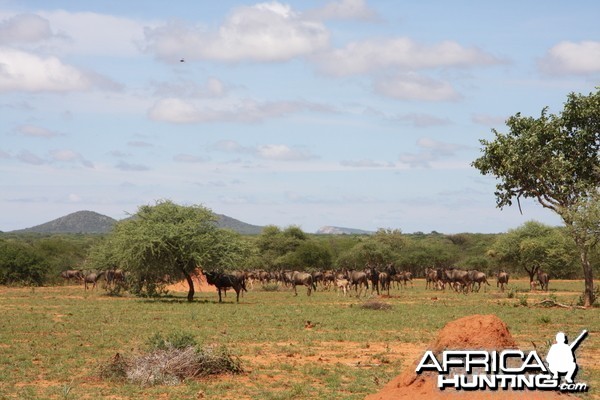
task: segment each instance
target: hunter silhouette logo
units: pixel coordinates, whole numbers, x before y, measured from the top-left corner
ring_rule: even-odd
[[[573,380],[578,368],[574,352],[587,335],[587,330],[585,330],[569,345],[566,336],[563,332],[556,333],[556,342],[549,348],[545,363],[535,350],[525,353],[521,350],[509,349],[500,351],[468,350],[447,350],[443,352],[439,360],[432,351],[427,351],[419,363],[415,372],[419,374],[425,371],[438,371],[437,387],[442,390],[452,387],[458,390],[525,390],[558,390],[564,392],[585,392],[589,389],[586,383],[577,383]],[[561,383],[561,375],[565,375],[565,382]]]
[[[553,379],[559,379],[559,373],[566,373],[566,382],[572,385],[574,376],[576,373],[578,368],[574,354],[574,352],[583,339],[587,336],[588,332],[585,329],[571,344],[567,344],[567,340],[566,335],[562,332],[558,332],[556,336],[556,343],[552,345],[546,358],[548,365],[548,369],[553,373]]]

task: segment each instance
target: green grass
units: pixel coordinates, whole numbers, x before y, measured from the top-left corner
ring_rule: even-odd
[[[174,399],[197,398],[201,395],[208,399],[361,399],[375,392],[414,359],[405,354],[406,349],[424,349],[446,323],[459,317],[475,314],[495,314],[505,321],[518,344],[526,351],[536,345],[540,354],[545,354],[557,331],[565,331],[571,339],[585,328],[591,333],[576,352],[581,368],[577,379],[588,383],[592,390],[585,397],[597,397],[600,392],[600,359],[600,309],[589,310],[531,307],[538,301],[549,296],[540,292],[529,292],[527,282],[521,281],[511,285],[517,295],[512,297],[491,287],[488,292],[465,295],[451,292],[425,291],[423,282],[417,281],[412,289],[393,290],[391,298],[378,299],[392,306],[386,310],[363,309],[365,298],[342,297],[333,292],[318,291],[308,298],[303,291],[296,297],[284,288],[277,292],[250,291],[236,305],[231,294],[220,305],[214,292],[199,292],[195,302],[188,304],[183,293],[157,300],[106,296],[102,290],[87,294],[81,287],[17,288],[0,288],[0,398],[31,399],[169,398]],[[99,366],[118,353],[132,355],[145,351],[152,337],[168,337],[182,332],[190,336],[201,345],[223,345],[242,359],[243,374],[188,381],[176,386],[143,387],[121,382],[106,381],[99,378]],[[552,281],[550,294],[560,303],[575,304],[583,286],[581,282]],[[310,329],[305,328],[306,320],[315,326]],[[528,307],[521,300],[526,294]]]

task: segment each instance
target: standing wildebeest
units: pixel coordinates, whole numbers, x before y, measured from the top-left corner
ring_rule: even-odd
[[[371,283],[372,287],[372,293],[376,290],[378,295],[380,294],[379,287],[379,276],[380,272],[375,268],[377,267],[370,265],[372,264],[367,264],[365,271],[366,274]]]
[[[362,286],[364,285],[366,289],[365,292],[365,297],[368,290],[368,277],[366,273],[362,271],[347,271],[347,278],[351,284],[349,285],[354,285],[355,290],[360,298],[362,291]],[[357,289],[360,285],[360,291]]]
[[[470,283],[469,275],[468,271],[464,270],[457,269],[452,267],[453,268],[443,270],[443,279],[451,284],[455,291],[459,291],[461,288],[465,294],[467,294]]]
[[[508,273],[504,271],[500,271],[497,276],[497,287],[501,287],[500,288],[503,293],[506,284],[507,285],[508,285],[509,279],[509,275]]]
[[[204,272],[208,285],[214,285],[218,290],[219,299],[219,303],[222,303],[221,290],[225,290],[230,287],[234,289],[236,293],[236,302],[239,302],[239,297],[240,291],[247,291],[244,280],[237,276],[232,274],[228,274],[220,272]]]
[[[538,270],[537,277],[538,280],[542,290],[548,291],[549,279],[549,275],[541,270]]]
[[[88,288],[88,283],[92,283],[92,290],[96,287],[97,281],[107,272],[105,271],[100,271],[102,272],[95,273],[95,272],[87,274],[84,278],[84,282],[85,290],[89,289]]]
[[[470,271],[469,272],[469,278],[471,286],[471,291],[476,291],[479,292],[482,283],[484,283],[488,285],[488,286],[492,286],[488,283],[487,279],[486,274],[482,272],[476,270],[472,270]],[[475,284],[477,284],[477,289],[475,290]],[[484,290],[485,292],[486,288],[484,285]]]
[[[69,282],[71,279],[75,279],[79,281],[82,281],[84,277],[83,272],[82,270],[65,270],[60,273],[60,276]]]
[[[314,280],[312,275],[304,272],[294,271],[292,274],[290,281],[294,289],[295,295],[297,297],[297,292],[296,285],[303,285],[307,287],[307,295],[310,296],[312,290],[316,290],[316,284]]]

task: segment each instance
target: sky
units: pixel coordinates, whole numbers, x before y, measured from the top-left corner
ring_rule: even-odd
[[[377,0],[267,1],[116,1],[0,0],[0,232],[37,225],[76,211],[90,210],[121,220],[142,206],[166,199],[185,205],[202,205],[216,212],[256,225],[299,226],[308,233],[327,225],[372,230],[387,228],[408,232],[505,232],[533,219],[551,225],[561,224],[559,218],[532,201],[501,210],[496,207],[494,177],[483,176],[470,164],[482,154],[479,139],[493,139],[493,129],[506,133],[505,119],[517,113],[538,117],[544,107],[558,114],[570,92],[589,94],[600,84],[600,3],[596,1],[405,1]]]

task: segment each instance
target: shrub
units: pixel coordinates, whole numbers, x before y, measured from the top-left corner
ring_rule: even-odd
[[[123,380],[143,386],[150,386],[159,384],[172,385],[178,384],[187,378],[200,377],[224,373],[239,373],[243,371],[239,359],[233,355],[225,346],[217,347],[211,346],[203,348],[199,348],[192,336],[187,334],[177,333],[164,338],[159,334],[153,335],[148,341],[149,351],[141,355],[130,357],[124,357],[118,353],[107,363],[100,366],[100,375],[103,379],[114,380]]]
[[[361,308],[365,309],[376,310],[388,310],[392,308],[390,304],[383,302],[372,300],[366,302],[361,305]]]

